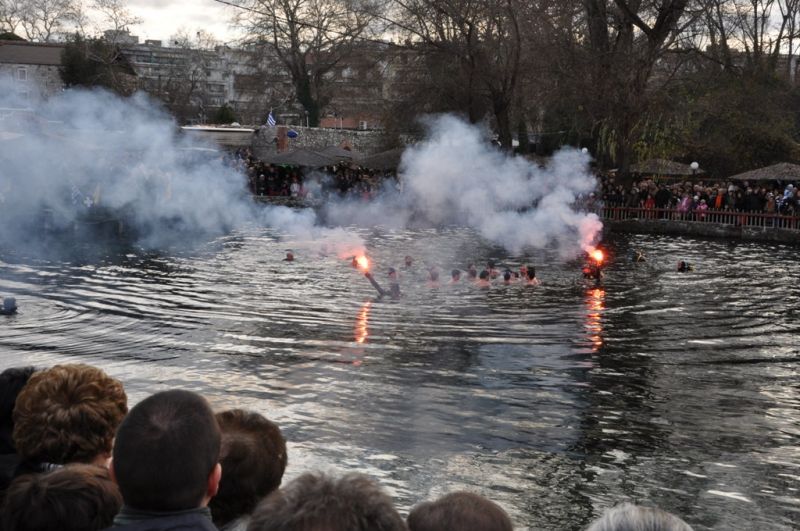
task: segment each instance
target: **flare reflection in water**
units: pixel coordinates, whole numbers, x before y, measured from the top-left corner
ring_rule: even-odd
[[[603,345],[603,329],[602,314],[605,309],[605,289],[601,287],[597,287],[588,291],[586,296],[587,316],[587,321],[585,327],[588,334],[588,338],[592,345],[592,352],[598,352]]]

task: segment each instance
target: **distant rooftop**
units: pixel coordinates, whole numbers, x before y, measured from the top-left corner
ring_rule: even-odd
[[[65,44],[35,43],[23,41],[0,41],[0,63],[13,64],[24,64],[57,66],[61,66],[61,54],[65,47]]]

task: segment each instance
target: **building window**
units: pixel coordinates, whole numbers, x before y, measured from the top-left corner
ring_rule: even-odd
[[[366,130],[368,129],[368,125],[367,121],[362,121],[364,120],[360,121],[359,122],[359,129],[362,130]]]
[[[28,78],[27,73],[27,69],[21,67],[17,69],[17,80],[23,82],[27,81]]]

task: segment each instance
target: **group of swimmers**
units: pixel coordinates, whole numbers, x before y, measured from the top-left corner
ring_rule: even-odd
[[[489,260],[486,267],[479,272],[474,263],[470,263],[466,270],[466,280],[481,288],[489,288],[494,280],[506,285],[517,283],[523,283],[529,286],[536,286],[540,284],[535,268],[527,265],[522,265],[517,272],[507,268],[501,272],[493,260]],[[398,271],[391,266],[387,273],[389,284],[389,289],[384,289],[375,279],[371,272],[366,271],[365,276],[376,290],[381,297],[399,298],[401,295]],[[441,285],[439,269],[435,267],[428,268],[427,287],[432,288],[437,288]],[[448,284],[458,284],[464,282],[462,271],[458,269],[452,269]],[[410,255],[404,258],[404,269],[410,269],[413,265],[413,259]],[[360,267],[358,257],[352,257],[352,265],[355,269]]]

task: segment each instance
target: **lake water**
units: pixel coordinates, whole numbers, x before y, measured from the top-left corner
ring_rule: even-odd
[[[294,263],[283,262],[284,249],[298,242],[282,242],[267,229],[242,230],[188,252],[148,253],[102,247],[76,247],[72,259],[42,259],[0,249],[0,295],[15,294],[21,307],[18,316],[0,318],[0,367],[78,362],[96,364],[124,382],[133,403],[158,390],[179,387],[200,391],[218,408],[254,408],[279,424],[289,442],[288,479],[310,469],[358,470],[371,474],[390,490],[403,514],[416,503],[456,489],[476,490],[503,505],[520,529],[580,530],[607,507],[623,500],[654,504],[680,515],[697,529],[785,530],[800,527],[800,260],[797,247],[652,236],[615,235],[606,240],[611,259],[602,288],[578,281],[580,263],[562,263],[547,252],[512,257],[466,230],[362,231],[378,280],[386,285],[385,270],[412,254],[419,265],[400,274],[404,297],[398,301],[378,301],[370,284],[343,259],[300,250]],[[489,257],[514,268],[526,262],[536,266],[542,286],[497,285],[485,291],[470,285],[426,287],[424,264],[438,264],[444,276],[474,260],[480,267]],[[695,271],[684,275],[673,270],[679,258],[695,264]],[[633,249],[645,251],[648,263],[636,264],[630,259]]]

